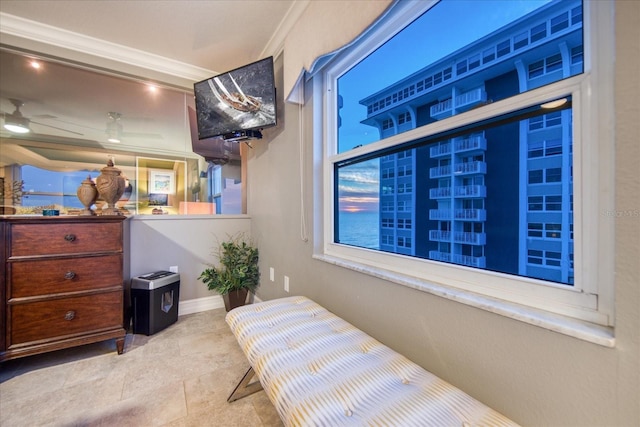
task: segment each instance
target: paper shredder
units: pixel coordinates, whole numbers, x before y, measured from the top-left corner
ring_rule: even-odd
[[[151,335],[164,329],[177,321],[180,284],[180,274],[167,271],[158,271],[133,278],[131,282],[131,292],[133,333]]]

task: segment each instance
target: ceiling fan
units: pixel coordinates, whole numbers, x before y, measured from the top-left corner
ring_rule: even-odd
[[[133,138],[156,139],[163,139],[160,134],[150,133],[129,132],[123,131],[123,124],[120,122],[124,119],[142,120],[128,117],[124,117],[120,112],[108,112],[107,115],[108,119],[105,131],[109,142],[115,143],[119,143],[122,139]],[[147,121],[152,121],[152,119],[141,119]]]
[[[82,133],[34,121],[26,117],[21,113],[20,109],[24,104],[22,101],[11,97],[9,100],[14,106],[16,110],[12,113],[8,113],[4,112],[0,114],[4,119],[4,128],[14,133],[23,134],[31,132],[30,124],[34,124],[51,128],[78,135],[83,135]],[[53,116],[46,115],[41,118],[53,118]]]

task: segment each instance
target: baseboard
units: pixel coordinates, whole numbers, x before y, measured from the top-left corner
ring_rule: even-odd
[[[191,314],[220,308],[224,308],[224,301],[220,295],[216,295],[214,296],[206,297],[182,301],[179,302],[178,311],[179,316]]]
[[[217,295],[189,300],[181,301],[179,302],[178,311],[178,316],[186,315],[225,307],[222,297],[223,296]],[[249,299],[253,298],[253,302],[261,302],[262,300],[254,294]]]

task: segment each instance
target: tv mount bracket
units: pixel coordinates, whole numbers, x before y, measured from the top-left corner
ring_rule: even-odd
[[[244,131],[237,131],[229,133],[223,135],[223,140],[231,142],[245,142],[249,140],[258,139],[262,139],[262,133],[258,130],[248,130]],[[246,143],[250,146],[248,142]]]

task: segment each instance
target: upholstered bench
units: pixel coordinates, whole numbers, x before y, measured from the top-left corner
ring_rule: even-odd
[[[226,316],[226,320],[259,380],[248,392],[256,391],[261,384],[286,426],[513,426],[517,424],[397,353],[306,297],[289,297],[240,307],[230,311]],[[233,394],[246,395],[240,388],[247,386],[253,373],[251,369],[229,399],[236,400]]]

